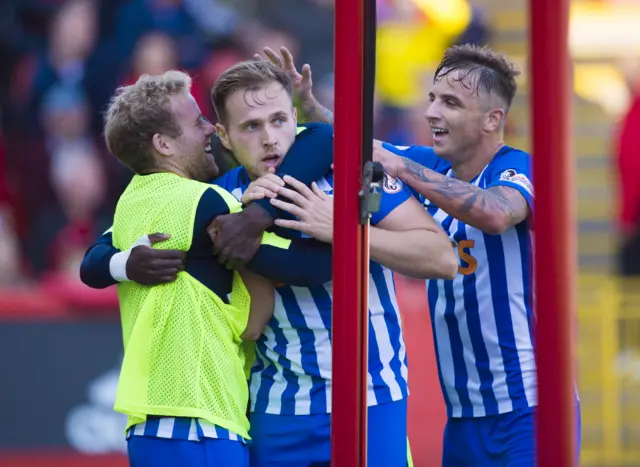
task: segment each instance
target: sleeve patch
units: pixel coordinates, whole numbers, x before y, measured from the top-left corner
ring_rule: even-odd
[[[517,172],[513,169],[509,169],[504,171],[500,174],[499,180],[509,182],[518,185],[526,190],[530,194],[533,196],[534,190],[533,186],[531,182],[526,175]]]
[[[403,182],[399,179],[392,177],[385,173],[383,179],[383,189],[386,193],[393,194],[400,192],[403,188]]]

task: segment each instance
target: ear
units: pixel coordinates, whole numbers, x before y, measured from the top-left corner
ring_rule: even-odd
[[[494,108],[485,113],[484,128],[485,132],[494,132],[500,129],[504,121],[505,115],[505,111],[500,108]]]
[[[175,152],[173,147],[172,142],[166,135],[155,133],[152,138],[152,143],[154,150],[163,156],[168,157],[172,156]]]
[[[294,123],[297,127],[298,120],[297,122],[297,110],[294,106],[293,111],[293,117]]]
[[[218,123],[215,124],[217,134],[222,144],[227,150],[232,151],[232,149],[228,134],[225,128],[222,124]]]

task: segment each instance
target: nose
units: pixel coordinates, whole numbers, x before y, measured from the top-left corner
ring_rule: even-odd
[[[440,108],[439,104],[435,101],[428,103],[427,108],[424,115],[426,119],[430,122],[435,120],[439,120],[441,116]]]
[[[211,136],[214,132],[215,134],[215,126],[212,124],[208,122],[207,121],[207,125],[205,129],[205,133],[207,136]]]
[[[274,146],[277,144],[277,139],[275,133],[268,128],[265,128],[263,134],[263,144],[265,147],[269,147]]]

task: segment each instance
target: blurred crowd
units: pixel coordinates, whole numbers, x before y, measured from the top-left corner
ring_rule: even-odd
[[[311,63],[317,97],[330,108],[333,100],[334,0],[3,0],[0,4],[0,112],[0,286],[14,286],[59,275],[76,281],[79,262],[87,246],[109,226],[118,197],[132,175],[108,154],[101,137],[102,112],[116,87],[136,80],[142,73],[158,74],[172,68],[188,70],[194,78],[194,95],[205,115],[215,120],[207,92],[221,71],[237,61],[249,58],[266,46],[288,46],[300,64]],[[481,14],[463,0],[378,0],[378,84],[376,112],[377,137],[401,144],[428,143],[424,125],[424,85],[445,48],[457,42],[487,43],[489,34]]]

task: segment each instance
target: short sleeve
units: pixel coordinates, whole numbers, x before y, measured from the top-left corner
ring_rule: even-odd
[[[383,180],[381,194],[380,208],[378,212],[372,214],[371,220],[371,224],[375,225],[379,223],[394,210],[412,196],[410,189],[400,179],[391,177],[385,173]]]
[[[509,150],[497,155],[492,162],[490,168],[491,172],[487,181],[486,188],[497,186],[505,186],[516,189],[524,196],[531,209],[533,209],[534,195],[534,191],[532,179],[532,171],[531,156],[523,151],[513,150]]]

